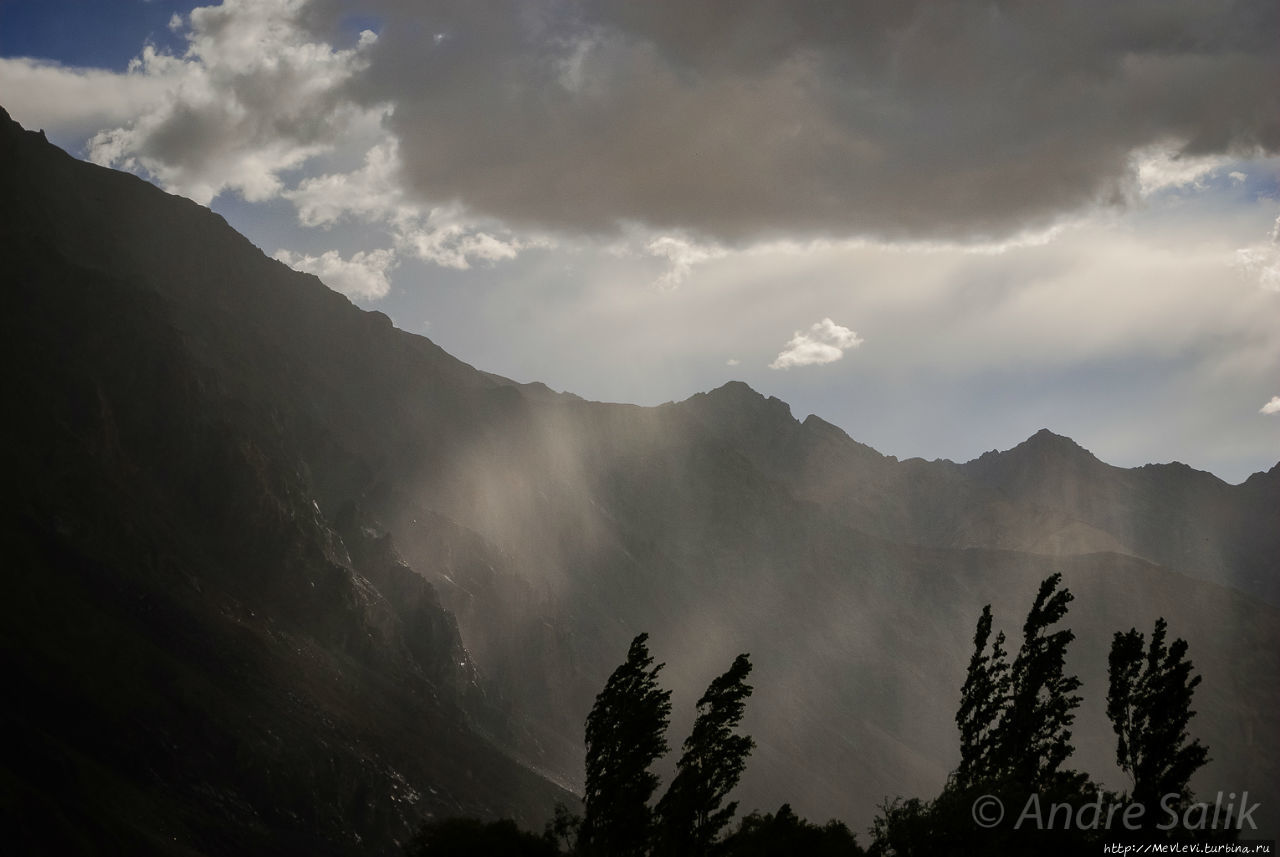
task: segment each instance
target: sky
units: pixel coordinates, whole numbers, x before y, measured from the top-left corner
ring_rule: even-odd
[[[964,460],[1018,443],[1045,426],[1118,466],[1178,460],[1234,483],[1280,462],[1280,41],[1280,6],[1272,0],[898,0],[368,0],[228,0],[208,7],[163,0],[0,0],[0,106],[77,157],[128,171],[211,207],[265,251],[484,370],[601,400],[661,404],[737,379],[789,403],[798,419],[813,412],[887,455]]]

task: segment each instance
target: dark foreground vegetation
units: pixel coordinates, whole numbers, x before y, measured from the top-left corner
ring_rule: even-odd
[[[1061,626],[1073,597],[1056,574],[1043,581],[1025,621],[1017,651],[1011,653],[988,605],[979,616],[956,717],[962,759],[934,800],[896,798],[881,804],[865,852],[845,823],[833,819],[820,826],[797,816],[786,803],[774,813],[751,812],[732,826],[738,803],[729,800],[755,743],[737,731],[753,688],[746,683],[752,664],[744,653],[706,689],[667,790],[655,800],[660,778],[649,769],[666,754],[671,692],[661,687],[645,633],[633,639],[625,662],[612,673],[586,720],[586,781],[582,816],[561,805],[541,835],[520,830],[509,820],[486,823],[470,818],[426,823],[406,849],[410,855],[533,857],[567,854],[582,857],[781,857],[785,855],[909,857],[931,855],[1100,853],[1104,843],[1232,842],[1248,808],[1195,802],[1189,779],[1208,759],[1207,748],[1188,734],[1193,693],[1199,682],[1182,639],[1169,642],[1165,620],[1157,620],[1149,638],[1136,629],[1115,633],[1110,655],[1107,713],[1116,735],[1116,761],[1129,779],[1129,789],[1109,792],[1085,773],[1068,768],[1080,680],[1065,671],[1066,653],[1075,633]]]

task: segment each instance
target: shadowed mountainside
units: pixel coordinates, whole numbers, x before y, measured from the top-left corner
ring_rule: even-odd
[[[320,510],[380,466],[404,437],[360,435],[368,426],[323,417],[379,407],[408,392],[393,367],[408,365],[436,401],[479,394],[495,385],[423,341],[393,340],[354,356],[340,349],[391,328],[384,317],[361,313],[318,283],[267,259],[211,212],[127,176],[77,162],[2,117],[0,121],[0,249],[5,281],[0,361],[10,402],[2,447],[6,486],[2,535],[7,566],[2,655],[8,686],[2,716],[10,744],[0,774],[10,845],[25,853],[393,853],[425,814],[511,815],[539,826],[563,792],[513,762],[482,735],[490,715],[456,626],[429,583],[402,562],[389,538],[372,530],[353,507],[327,516]]]
[[[674,744],[686,730],[698,692],[741,650],[753,653],[755,692],[745,725],[759,743],[739,793],[745,810],[790,801],[802,815],[865,824],[884,795],[935,793],[957,756],[953,714],[979,608],[993,601],[998,623],[1014,636],[1040,578],[1060,569],[1077,597],[1068,623],[1078,632],[1072,665],[1085,681],[1075,763],[1119,787],[1103,706],[1110,634],[1166,616],[1204,677],[1193,728],[1212,750],[1198,789],[1253,792],[1274,831],[1280,747],[1272,722],[1280,697],[1278,585],[1280,466],[1234,487],[1180,465],[1114,469],[1050,432],[966,464],[885,458],[817,417],[796,421],[785,404],[737,383],[656,409],[594,403],[480,372],[262,254],[211,212],[132,177],[78,162],[0,116],[0,237],[5,283],[1,365],[16,408],[5,429],[5,551],[13,560],[3,625],[5,666],[19,692],[3,713],[23,749],[0,770],[7,807],[78,835],[178,853],[233,853],[254,846],[322,854],[388,850],[423,813],[510,814],[538,826],[558,792],[528,768],[572,786],[580,775],[582,718],[634,633],[645,630],[675,692]]]

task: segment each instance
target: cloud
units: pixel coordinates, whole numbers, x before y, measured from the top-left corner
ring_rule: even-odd
[[[283,191],[282,195],[294,203],[301,223],[308,226],[329,227],[346,220],[380,224],[387,228],[400,252],[447,268],[468,269],[474,262],[491,263],[514,258],[523,248],[548,243],[536,238],[517,238],[499,224],[476,222],[451,206],[431,206],[404,193],[398,146],[394,140],[386,140],[366,151],[362,166],[349,173],[326,174],[305,179],[295,188]]]
[[[1271,0],[1047,0],[1037,3],[826,2],[822,0],[761,0],[746,5],[704,0],[675,4],[609,0],[585,5],[558,0],[373,0],[372,7],[386,22],[365,70],[351,77],[348,89],[365,104],[395,103],[388,125],[399,139],[408,185],[420,198],[449,201],[512,225],[600,233],[631,223],[730,243],[795,235],[967,240],[1002,237],[1098,206],[1123,204],[1141,189],[1194,182],[1218,156],[1280,151],[1280,58],[1271,35],[1280,25],[1280,8]],[[1165,160],[1137,157],[1157,146]]]
[[[356,252],[348,259],[343,259],[337,251],[328,251],[319,256],[301,255],[285,250],[278,250],[274,258],[297,270],[316,275],[328,286],[352,298],[375,299],[385,297],[390,291],[389,273],[398,263],[395,252],[389,249]]]
[[[1236,249],[1234,262],[1236,267],[1252,277],[1256,277],[1260,286],[1269,291],[1280,292],[1280,217],[1278,217],[1268,236],[1268,241]]]
[[[341,88],[366,65],[366,57],[377,36],[364,31],[353,48],[337,50],[310,35],[304,23],[307,0],[226,0],[222,5],[196,8],[186,17],[188,47],[181,57],[158,51],[148,44],[121,80],[146,82],[164,93],[135,112],[127,122],[99,132],[89,142],[89,157],[97,163],[142,172],[170,190],[206,204],[226,189],[237,191],[248,201],[264,201],[278,196],[284,187],[281,175],[332,149],[355,124],[377,122],[387,105],[360,106],[341,95]],[[175,17],[170,26],[181,29],[185,19]]]
[[[178,56],[146,46],[127,74],[68,69],[28,60],[0,60],[0,85],[18,94],[20,121],[102,129],[88,145],[93,160],[146,175],[171,190],[206,203],[230,189],[252,202],[288,196],[304,224],[322,226],[349,220],[385,226],[399,253],[456,268],[512,258],[527,246],[629,234],[637,252],[667,260],[656,285],[672,290],[728,249],[759,243],[865,239],[900,243],[1002,246],[1013,236],[1056,234],[1054,227],[1099,205],[1122,205],[1165,188],[1198,188],[1234,159],[1280,151],[1280,94],[1267,84],[1280,73],[1280,57],[1262,34],[1280,27],[1280,10],[1266,0],[1141,0],[1048,0],[1039,4],[826,2],[822,0],[763,0],[729,10],[721,0],[674,4],[553,0],[370,0],[367,10],[380,29],[351,37],[340,0],[228,0],[170,20],[188,44]],[[1270,269],[1246,251],[1241,266]]]
[[[829,318],[825,318],[811,326],[808,332],[797,331],[784,349],[768,367],[772,369],[788,369],[794,366],[816,365],[830,363],[842,358],[845,350],[859,347],[863,341],[853,330],[836,324]]]
[[[282,196],[294,203],[302,225],[329,227],[345,219],[397,223],[413,219],[419,215],[420,206],[406,199],[398,182],[399,162],[397,147],[394,141],[385,141],[367,150],[361,167],[351,172],[327,174],[305,178],[296,187],[282,192]]]
[[[187,48],[180,56],[161,52],[148,44],[123,74],[91,69],[71,69],[30,59],[0,59],[0,82],[11,92],[15,118],[25,123],[89,137],[88,156],[97,163],[138,172],[170,190],[206,204],[230,189],[252,203],[283,197],[294,203],[301,225],[328,228],[345,221],[385,227],[398,253],[455,269],[510,259],[528,246],[545,246],[550,240],[536,235],[517,237],[495,220],[473,217],[455,203],[441,204],[406,192],[398,141],[380,127],[392,104],[358,105],[343,90],[365,68],[377,35],[365,30],[350,49],[336,49],[313,31],[323,16],[323,4],[314,0],[228,0],[170,18],[169,29],[184,32]],[[335,256],[304,257],[312,268],[322,267],[348,293],[374,299],[387,292],[385,273],[395,265],[373,265],[383,258],[375,249],[353,267],[339,268]],[[330,162],[364,152],[358,168],[294,178],[290,173],[304,167],[315,173],[314,161],[324,155]]]
[[[1132,168],[1135,174],[1140,195],[1145,197],[1162,190],[1191,188],[1203,189],[1206,180],[1222,167],[1232,162],[1232,158],[1216,155],[1185,155],[1180,151],[1181,146],[1174,144],[1164,144],[1148,147],[1134,152],[1131,156]],[[1239,175],[1242,181],[1246,176],[1233,171],[1232,177]]]
[[[674,236],[664,235],[650,240],[644,248],[648,254],[666,259],[669,264],[667,269],[655,282],[661,289],[676,289],[688,279],[694,265],[725,256],[726,251],[719,247],[697,244],[686,239]]]
[[[492,263],[515,258],[521,250],[539,242],[531,241],[527,242],[511,238],[501,238],[465,222],[448,222],[447,217],[435,217],[436,212],[432,212],[417,226],[406,229],[397,236],[398,245],[405,248],[420,259],[445,267],[463,270],[470,268],[474,262]]]
[[[0,92],[4,93],[4,106],[14,118],[28,128],[43,128],[51,134],[84,138],[106,126],[128,121],[138,115],[157,108],[166,99],[169,83],[162,79],[136,72],[122,74],[101,70],[68,68],[51,62],[21,58],[0,58]]]
[[[1270,415],[1280,413],[1280,396],[1273,396],[1267,403],[1262,406],[1259,413]]]

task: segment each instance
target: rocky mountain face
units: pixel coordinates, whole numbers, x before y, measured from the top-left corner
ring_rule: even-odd
[[[1256,593],[1212,582],[1220,570],[1184,564],[1175,572],[1146,552],[1154,516],[1193,532],[1169,536],[1225,553],[1241,548],[1213,520],[1242,527],[1280,509],[1273,476],[1233,487],[1174,465],[1154,472],[1187,473],[1190,485],[1145,487],[1148,471],[1109,468],[1067,440],[1043,433],[1016,450],[965,465],[887,459],[814,416],[797,422],[783,403],[733,383],[686,401],[651,409],[571,401],[525,406],[472,440],[458,464],[459,480],[444,490],[436,479],[405,480],[381,513],[412,564],[440,582],[442,599],[454,609],[471,651],[510,710],[536,740],[528,752],[568,779],[579,769],[579,719],[633,632],[645,629],[676,693],[675,737],[687,728],[698,693],[741,650],[753,654],[756,690],[745,723],[760,744],[739,790],[745,807],[773,808],[785,798],[814,817],[840,816],[861,827],[886,795],[935,795],[958,756],[953,716],[978,614],[986,602],[1014,640],[1040,580],[1060,570],[1077,598],[1068,623],[1077,633],[1072,664],[1085,682],[1073,763],[1117,788],[1123,787],[1105,708],[1107,650],[1115,631],[1150,627],[1160,615],[1187,641],[1203,680],[1195,729],[1214,754],[1196,786],[1208,794],[1242,781],[1257,795],[1270,796],[1280,757],[1263,698],[1280,703],[1277,610]],[[1144,517],[1087,517],[1089,493],[1130,491]],[[1219,516],[1197,522],[1185,510],[1195,484],[1216,485]],[[461,523],[485,548],[484,560],[467,564],[448,557],[476,557],[445,531]],[[1119,485],[1071,489],[1090,468]],[[1261,522],[1248,536],[1260,545],[1275,537]],[[1015,475],[1038,466],[1042,483]],[[1266,548],[1250,567],[1266,569]]]
[[[427,814],[511,815],[539,826],[557,799],[573,799],[497,750],[487,731],[493,719],[452,615],[355,503],[362,485],[410,439],[392,432],[369,437],[366,423],[342,415],[395,410],[400,397],[446,402],[484,393],[497,385],[423,342],[394,336],[385,318],[357,311],[340,296],[266,258],[212,213],[135,179],[77,162],[3,118],[0,129],[0,250],[5,280],[0,365],[9,404],[0,454],[6,478],[2,535],[7,568],[0,651],[9,685],[2,713],[9,744],[0,773],[4,811],[21,853],[392,853]],[[433,365],[410,387],[395,367],[414,375]]]
[[[746,726],[759,743],[739,793],[744,810],[790,802],[801,814],[864,825],[886,795],[934,795],[958,757],[953,716],[975,622],[985,602],[1013,638],[1041,578],[1060,570],[1077,597],[1068,620],[1077,635],[1072,664],[1085,683],[1073,763],[1120,788],[1104,703],[1110,635],[1166,617],[1203,675],[1193,727],[1214,757],[1195,785],[1203,792],[1250,790],[1275,830],[1280,749],[1273,713],[1280,702],[1280,466],[1234,487],[1178,464],[1116,469],[1050,432],[965,464],[892,459],[737,382],[657,409],[595,403],[482,373],[262,254],[211,212],[131,177],[78,162],[1,116],[0,129],[0,266],[5,280],[0,365],[12,405],[0,454],[7,477],[3,537],[10,570],[0,633],[13,692],[2,713],[21,750],[0,764],[4,805],[37,845],[103,842],[167,853],[386,853],[425,814],[512,815],[534,827],[581,774],[581,726],[594,697],[636,633],[647,630],[677,704],[671,744],[679,746],[700,690],[742,650],[756,663]]]

